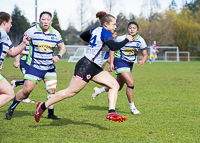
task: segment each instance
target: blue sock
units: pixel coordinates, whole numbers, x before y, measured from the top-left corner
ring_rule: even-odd
[[[54,109],[48,109],[48,115],[54,115]]]
[[[21,101],[22,100],[17,100],[16,97],[17,96],[15,96],[12,103],[11,104],[9,108],[12,110],[14,110]]]
[[[15,83],[16,86],[23,85],[24,85],[24,78],[23,80],[17,81]]]

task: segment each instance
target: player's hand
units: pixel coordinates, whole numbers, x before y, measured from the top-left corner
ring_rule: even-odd
[[[22,41],[26,46],[28,43],[31,39],[27,33],[23,38],[23,41]]]
[[[138,63],[138,65],[143,66],[144,64],[144,63],[141,59]]]
[[[13,65],[15,68],[19,69],[20,65],[20,62],[14,62]]]
[[[52,59],[53,62],[56,63],[59,61],[59,60],[58,56],[54,56]]]
[[[127,35],[126,38],[127,40],[128,38],[129,42],[133,41],[134,39],[131,35]]]
[[[114,69],[114,65],[112,64],[110,64],[108,68],[108,72],[112,72]]]

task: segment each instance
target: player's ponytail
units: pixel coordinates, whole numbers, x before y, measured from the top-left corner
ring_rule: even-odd
[[[106,13],[107,12],[101,11],[100,11],[96,13],[96,18],[99,18],[101,25],[104,25],[105,22],[110,23],[112,21],[111,17],[114,18],[115,18],[115,17],[111,15]]]

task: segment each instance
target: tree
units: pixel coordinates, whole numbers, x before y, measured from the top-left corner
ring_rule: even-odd
[[[119,36],[120,35],[126,33],[127,33],[127,27],[128,19],[127,21],[126,16],[123,15],[123,13],[119,13],[117,16],[116,21],[117,26],[116,24],[117,28],[117,32]]]
[[[179,50],[186,51],[190,51],[190,54],[193,55],[200,55],[200,49],[198,48],[200,45],[200,25],[194,17],[192,13],[194,12],[190,10],[189,9],[188,7],[184,7],[179,14],[178,13],[174,22],[176,35],[175,37],[175,41],[176,45],[181,49]]]
[[[54,28],[60,33],[64,43],[66,46],[67,43],[62,31],[60,26],[59,21],[56,10],[55,10],[53,15],[52,26]]]
[[[151,45],[152,41],[152,21],[154,21],[156,17],[157,12],[160,7],[160,3],[156,0],[144,0],[143,3],[142,8],[142,12],[141,14],[142,18],[147,19],[149,22],[148,35],[149,39],[148,37],[149,41],[149,45]]]
[[[175,1],[176,0],[172,0],[172,1],[169,6],[169,9],[172,10],[176,10],[177,9],[177,5]]]
[[[15,4],[14,9],[11,15],[12,19],[12,27],[9,33],[9,35],[12,41],[15,46],[18,44],[20,39],[26,30],[29,28],[30,24],[27,19],[23,14],[17,5],[16,6]]]
[[[89,8],[90,0],[79,0],[78,2],[77,13],[78,11],[78,16],[80,21],[80,25],[81,29],[79,30],[83,31],[83,30],[87,25],[85,24],[88,24],[88,20],[86,16],[87,14],[87,17],[89,13],[88,12]]]
[[[116,7],[117,3],[119,0],[103,0],[104,3],[106,8],[106,12],[107,10],[109,14],[110,14],[114,13],[114,8]]]

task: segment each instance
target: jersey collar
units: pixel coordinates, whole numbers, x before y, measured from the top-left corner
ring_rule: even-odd
[[[138,33],[136,37],[134,40],[138,40],[140,37],[140,35]],[[125,35],[129,35],[129,33],[128,33]]]
[[[50,34],[54,33],[53,32],[52,26],[50,24]],[[38,29],[39,31],[43,31],[39,23]]]
[[[4,29],[1,27],[0,25],[0,29]]]

